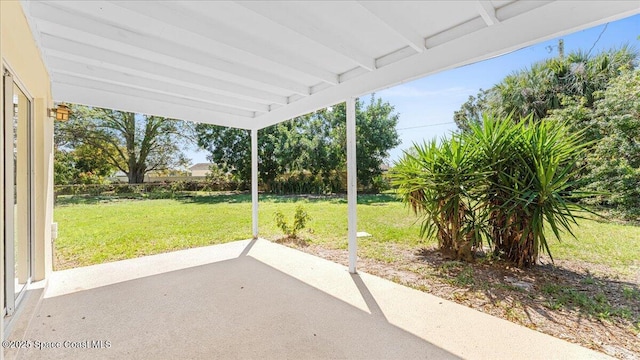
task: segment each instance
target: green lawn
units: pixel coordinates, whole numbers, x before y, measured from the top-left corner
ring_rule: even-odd
[[[624,225],[618,223],[583,219],[578,221],[579,226],[574,231],[576,237],[574,238],[569,235],[565,235],[560,243],[553,238],[550,248],[555,259],[575,259],[605,265],[627,271],[631,267],[640,267],[640,226]]]
[[[249,195],[200,195],[175,199],[137,200],[61,198],[53,214],[59,225],[59,237],[56,241],[57,269],[94,264],[186,248],[227,242],[251,237],[251,205]],[[358,230],[372,233],[372,237],[359,239],[359,255],[390,262],[398,256],[387,250],[389,242],[407,250],[433,244],[419,239],[415,217],[404,205],[388,195],[361,195],[358,199]],[[566,238],[561,244],[552,240],[551,249],[556,259],[577,259],[622,268],[640,265],[640,228],[583,219],[576,231],[577,239]],[[282,235],[273,218],[274,211],[281,210],[287,218],[291,218],[298,204],[302,204],[311,217],[306,230],[301,233],[302,237],[315,244],[330,248],[347,249],[347,204],[344,198],[307,199],[299,197],[261,196],[259,212],[261,237],[272,239]]]

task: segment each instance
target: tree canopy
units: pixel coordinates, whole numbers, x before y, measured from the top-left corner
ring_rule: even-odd
[[[346,105],[342,103],[332,107],[286,121],[259,131],[258,143],[260,178],[267,186],[280,174],[303,171],[319,177],[326,183],[333,181],[337,173],[346,169]],[[377,176],[381,174],[381,166],[387,158],[390,150],[401,143],[395,128],[399,117],[392,105],[372,95],[369,102],[365,104],[360,100],[356,100],[357,154],[358,180],[362,186],[369,187]],[[199,146],[209,151],[211,161],[225,172],[232,172],[240,181],[250,181],[250,136],[248,131],[205,124],[197,124],[196,131]]]
[[[130,183],[143,183],[146,172],[184,166],[188,163],[182,149],[190,140],[188,136],[191,132],[191,125],[187,122],[160,117],[137,114],[121,111],[73,105],[71,118],[66,122],[57,122],[55,130],[56,146],[59,155],[72,153],[79,160],[89,160],[95,164],[94,169],[119,169],[126,174]],[[60,163],[59,168],[68,170],[70,166]],[[88,152],[92,156],[81,156],[83,151]],[[76,161],[73,166],[78,167],[80,163]]]
[[[583,131],[591,144],[591,150],[583,161],[585,169],[582,174],[585,189],[601,194],[594,199],[596,203],[607,205],[624,218],[640,220],[640,70],[624,70],[621,75],[610,82],[606,90],[595,93],[593,107],[588,107],[587,101],[566,101],[563,109],[553,111],[547,120],[568,121],[575,130]]]
[[[94,148],[88,145],[81,144],[73,149],[64,149],[56,147],[54,157],[54,182],[56,185],[77,184],[90,184],[101,183],[117,169],[108,162],[106,157],[101,149]]]
[[[563,98],[572,98],[581,99],[589,109],[593,107],[596,93],[605,89],[610,81],[621,75],[624,69],[635,68],[638,56],[637,52],[627,45],[592,55],[588,52],[578,50],[562,57],[552,58],[536,63],[530,67],[512,73],[488,90],[480,90],[477,96],[471,96],[454,115],[454,120],[459,128],[464,131],[468,130],[470,124],[479,122],[483,114],[500,116],[504,117],[512,113],[514,121],[531,116],[535,122],[548,116],[550,111],[563,107]]]

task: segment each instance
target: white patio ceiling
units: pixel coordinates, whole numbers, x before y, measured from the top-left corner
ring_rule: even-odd
[[[123,110],[249,129],[258,129],[361,95],[440,71],[499,55],[541,41],[640,12],[640,1],[500,1],[374,1],[308,2],[100,1],[26,1],[22,3],[51,76],[54,100]]]

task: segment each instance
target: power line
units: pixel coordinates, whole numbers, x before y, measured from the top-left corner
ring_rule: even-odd
[[[424,125],[409,127],[396,129],[399,131],[412,129],[430,127],[443,125],[452,124],[456,124],[453,122],[445,122],[441,123],[429,124]]]
[[[587,58],[589,56],[591,52],[599,41],[606,30],[609,24],[610,23],[606,23],[596,40],[593,44],[591,48],[589,50],[587,54]]]

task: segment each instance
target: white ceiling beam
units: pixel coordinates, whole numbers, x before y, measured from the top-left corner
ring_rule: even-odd
[[[545,6],[552,3],[558,0],[538,0],[534,1],[515,1],[508,4],[496,10],[496,17],[503,22],[508,19],[519,15],[540,7]]]
[[[188,32],[182,36],[174,31],[166,31],[167,25],[155,20],[146,20],[129,11],[106,2],[96,1],[88,2],[54,3],[38,3],[31,8],[32,14],[43,22],[47,22],[49,26],[40,31],[57,31],[64,34],[54,34],[78,41],[84,41],[89,38],[88,34],[94,35],[94,40],[88,44],[104,47],[109,50],[141,58],[153,58],[157,61],[186,68],[193,68],[198,71],[230,81],[253,83],[257,82],[303,95],[309,95],[309,86],[261,70],[224,60],[199,50],[208,44],[200,43],[185,46],[194,35]],[[140,23],[135,32],[130,30],[125,26],[132,26],[136,20]],[[77,17],[71,12],[76,12],[83,16]],[[73,31],[66,31],[60,24]],[[116,24],[108,24],[107,20]]]
[[[481,17],[477,17],[473,19],[466,22],[443,31],[437,34],[431,36],[426,39],[425,43],[428,49],[431,49],[440,45],[450,42],[466,35],[468,35],[478,31],[486,27],[484,21]]]
[[[640,1],[590,1],[586,2],[556,1],[509,19],[502,18],[501,26],[486,27],[481,19],[483,29],[440,44],[436,47],[365,74],[358,76],[357,80],[343,82],[329,90],[323,91],[257,117],[256,126],[265,127],[341,102],[350,97],[363,95],[445,70],[462,66],[510,52],[540,42],[580,30],[640,13]],[[545,19],[545,26],[540,26],[540,19]]]
[[[50,71],[54,74],[61,74],[72,75],[88,79],[97,80],[130,88],[134,88],[151,92],[179,97],[246,110],[258,112],[269,112],[269,106],[268,105],[223,95],[179,85],[169,80],[162,81],[138,76],[129,72],[117,71],[103,67],[70,60],[53,56],[49,56]]]
[[[278,3],[264,2],[238,2],[237,3],[274,22],[288,28],[293,31],[309,39],[309,40],[349,59],[356,64],[370,71],[375,70],[375,59],[352,47],[354,46],[343,41],[344,37],[337,34],[332,33],[332,29],[326,28],[321,29],[310,23],[303,16],[290,16],[293,14],[303,14],[305,11],[303,2],[294,2],[296,1]],[[292,7],[297,11],[287,11]]]
[[[380,22],[390,31],[394,33],[404,40],[405,43],[419,53],[426,50],[424,38],[418,34],[407,25],[403,18],[396,17],[389,13],[384,11],[384,7],[385,3],[383,2],[357,1],[356,3],[359,5]]]
[[[223,106],[175,96],[128,87],[110,83],[99,80],[80,77],[73,75],[58,73],[53,73],[52,77],[55,82],[61,84],[65,84],[88,89],[117,93],[139,99],[145,99],[164,102],[168,104],[174,104],[212,111],[218,113],[239,116],[249,118],[255,117],[256,112]]]
[[[476,7],[480,15],[486,24],[488,26],[492,26],[497,24],[501,21],[497,18],[495,9],[492,5],[490,1],[482,0],[476,0]]]
[[[376,60],[376,67],[378,68],[383,67],[401,60],[408,57],[412,56],[416,54],[413,48],[407,46],[394,52],[381,57]]]
[[[262,58],[289,68],[321,81],[334,85],[338,83],[338,75],[320,67],[312,64],[298,54],[272,42],[265,42],[240,29],[232,28],[218,22],[211,21],[202,14],[206,12],[213,12],[220,11],[219,7],[223,4],[225,13],[235,8],[247,10],[232,3],[204,2],[181,2],[177,3],[163,2],[149,6],[144,2],[124,1],[115,4],[122,7],[167,23],[172,23],[179,27],[192,33],[207,37],[210,41],[208,47],[210,51],[214,52],[223,50],[220,45],[215,45],[214,41],[242,51],[240,52],[226,52],[225,55],[230,59],[245,60],[249,57]],[[232,18],[235,14],[226,14]]]
[[[341,84],[343,82],[349,81],[355,78],[369,72],[360,67],[356,67],[345,72],[340,76],[341,80]]]
[[[98,90],[53,82],[52,89],[54,96],[54,101],[61,102],[61,101],[85,105],[144,114],[197,122],[207,123],[238,128],[250,129],[256,125],[254,118],[247,118],[234,115],[217,113],[215,112],[197,108],[148,99],[140,99],[118,93]]]
[[[103,49],[65,39],[59,38],[42,33],[41,38],[45,52],[51,52],[50,49],[54,49],[56,56],[87,61],[93,61],[116,70],[133,71],[144,76],[159,79],[169,79],[173,81],[197,84],[219,93],[226,95],[270,103],[287,104],[287,97],[281,96],[268,92],[209,77],[198,73],[156,63],[151,60],[144,60],[116,53]]]

